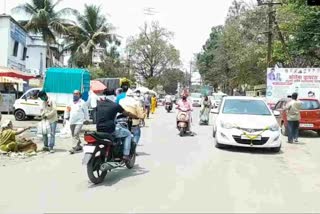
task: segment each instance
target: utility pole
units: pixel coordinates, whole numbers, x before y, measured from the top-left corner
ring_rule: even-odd
[[[273,6],[276,5],[281,5],[281,3],[274,3],[273,0],[269,0],[269,1],[265,3],[261,0],[257,0],[258,4],[258,6],[267,5],[268,7],[268,33],[267,31],[268,37],[268,47],[267,56],[267,65],[268,67],[272,67],[272,53],[273,35],[273,27],[275,15],[275,11],[273,11]]]

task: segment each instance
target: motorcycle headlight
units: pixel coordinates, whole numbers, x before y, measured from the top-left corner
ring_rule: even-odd
[[[225,122],[221,122],[221,127],[226,129],[230,129],[234,128],[234,125],[230,123]]]
[[[270,126],[269,129],[271,131],[279,131],[280,128],[278,124],[274,124]]]

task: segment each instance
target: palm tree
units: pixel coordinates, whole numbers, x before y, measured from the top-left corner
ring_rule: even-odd
[[[80,58],[87,57],[87,66],[92,64],[92,56],[94,51],[98,46],[102,48],[107,48],[109,44],[114,43],[118,46],[120,43],[116,35],[112,33],[114,29],[112,25],[108,23],[104,15],[102,15],[101,7],[94,5],[85,5],[84,14],[77,14],[77,25],[69,27],[69,31],[70,33],[66,40],[67,44],[67,50],[70,50],[72,54],[72,59],[73,63],[78,64],[76,58]]]
[[[44,42],[46,42],[47,46],[47,50],[49,54],[50,60],[50,64],[52,64],[52,56],[50,48],[50,44],[56,44],[56,40],[58,35],[62,35],[67,34],[68,28],[74,24],[69,20],[61,18],[67,14],[71,13],[76,14],[75,10],[68,8],[63,9],[56,12],[56,7],[62,0],[58,0],[54,3],[53,0],[31,0],[31,2],[20,5],[15,8],[14,7],[14,11],[22,11],[30,15],[30,19],[26,21],[20,21],[27,31],[37,34],[41,34]]]

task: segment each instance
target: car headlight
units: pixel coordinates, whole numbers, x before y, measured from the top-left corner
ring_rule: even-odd
[[[230,123],[226,122],[221,122],[221,127],[226,129],[230,129],[234,128],[234,125]]]
[[[278,124],[275,124],[269,127],[270,132],[271,131],[279,131],[280,128]]]

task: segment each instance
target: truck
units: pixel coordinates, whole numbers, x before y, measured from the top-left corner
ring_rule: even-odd
[[[63,118],[64,112],[68,104],[72,102],[73,96],[73,90],[79,90],[82,94],[82,98],[85,102],[88,100],[90,88],[90,73],[86,69],[72,68],[48,68],[46,72],[45,77],[44,83],[42,88],[33,88],[26,91],[20,98],[15,101],[14,106],[14,116],[17,121],[21,121],[34,118],[40,116],[43,103],[37,96],[39,91],[44,90],[48,95],[52,99],[56,101],[59,118],[61,119]]]
[[[276,103],[281,99],[290,96],[295,92],[298,93],[299,98],[305,98],[320,99],[320,68],[268,68],[267,73],[267,79],[266,100],[269,106],[273,108]]]

